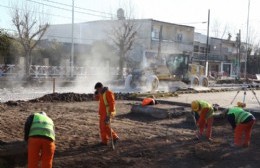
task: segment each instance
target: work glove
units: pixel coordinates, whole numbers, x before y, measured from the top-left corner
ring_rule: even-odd
[[[105,124],[108,125],[110,124],[110,116],[106,116],[105,120]]]

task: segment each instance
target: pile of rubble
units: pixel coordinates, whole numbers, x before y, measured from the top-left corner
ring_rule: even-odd
[[[94,95],[92,94],[84,94],[74,93],[70,92],[72,93],[57,93],[49,94],[42,96],[42,97],[30,100],[29,102],[76,102],[93,101],[94,99]],[[118,100],[130,100],[132,99],[131,94],[127,93],[115,93],[115,99]]]

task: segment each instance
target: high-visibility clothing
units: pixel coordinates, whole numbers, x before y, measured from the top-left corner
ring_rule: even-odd
[[[47,116],[37,113],[35,113],[34,116],[32,124],[30,129],[29,136],[29,137],[34,136],[43,136],[53,139],[51,140],[55,140],[55,136],[54,125],[53,121]]]
[[[110,111],[110,107],[108,102],[106,93],[107,92],[103,93],[102,97],[103,96],[104,103],[106,107],[106,115],[108,116],[113,115],[111,116],[115,116],[116,112],[115,108],[114,107],[114,111]]]
[[[212,134],[213,116],[214,109],[213,108],[211,104],[203,100],[192,101],[192,107],[198,109],[194,112],[197,113],[199,117],[197,121],[197,123],[199,127],[199,134],[202,135],[204,131],[205,127],[207,128],[206,135],[208,139],[210,139]],[[194,105],[197,104],[197,106]]]
[[[109,124],[108,126],[105,122],[106,116],[100,116],[99,124],[100,130],[101,141],[103,144],[107,144],[108,142],[111,137],[111,130],[112,132],[113,139],[117,139],[119,138],[115,131],[109,127],[111,126]]]
[[[237,125],[235,129],[234,137],[234,141],[235,145],[239,146],[243,146],[242,145],[246,147],[249,146],[250,142],[252,129],[255,122],[255,120],[252,120],[246,123],[242,123]],[[245,135],[244,138],[244,143],[242,140],[243,135]]]
[[[151,105],[151,104],[155,104],[155,100],[152,98],[144,98],[142,102],[142,106]]]
[[[205,116],[206,119],[212,117],[213,116],[213,112],[214,112],[213,108],[211,104],[203,100],[198,100],[199,106],[200,106],[200,110],[198,110],[198,114],[201,115],[202,115],[203,109],[208,109],[207,112],[207,114]]]
[[[213,118],[210,118],[206,121],[205,119],[203,123],[203,121],[198,123],[199,127],[199,135],[202,135],[204,131],[204,130],[206,126],[206,136],[209,140],[212,136],[212,132]]]
[[[236,125],[237,124],[244,122],[249,116],[252,116],[252,114],[243,110],[243,108],[239,107],[232,107],[234,108],[230,108],[227,114],[230,115],[230,114],[234,114],[235,118]]]
[[[105,122],[107,116],[112,116],[114,115],[116,110],[115,109],[115,100],[113,92],[109,90],[106,90],[103,94],[99,95],[99,122],[101,139],[102,143],[107,144],[109,139],[111,138],[111,130],[112,132],[113,139],[118,139],[118,137],[114,130],[111,129]]]
[[[106,90],[103,94],[98,97],[99,101],[99,115],[105,115],[106,117],[107,113],[107,109],[109,114],[110,113],[115,112],[115,100],[113,92],[109,90]],[[104,97],[103,95],[107,96],[106,97],[107,102],[108,104],[108,108],[105,104]]]
[[[38,137],[29,137],[28,144],[28,168],[52,168],[52,164],[55,150],[55,145],[54,141],[49,140],[44,138]]]

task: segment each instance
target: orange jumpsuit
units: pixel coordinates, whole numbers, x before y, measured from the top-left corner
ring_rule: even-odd
[[[211,109],[209,108],[203,108],[199,113],[199,120],[197,122],[198,125],[200,130],[199,131],[199,135],[202,135],[204,131],[204,128],[207,127],[206,135],[208,139],[210,139],[212,135],[212,129],[213,121],[213,117],[211,117],[207,118],[208,112],[209,114]]]
[[[107,116],[105,103],[104,102],[103,95],[99,94],[100,95],[96,98],[99,100],[99,121],[100,131],[101,139],[102,143],[107,144],[109,139],[111,138],[111,132],[109,131],[113,131],[112,132],[113,139],[118,139],[118,137],[114,130],[111,129],[105,122],[106,116]],[[105,91],[106,96],[109,107],[109,113],[114,112],[115,110],[115,100],[113,92],[109,90]]]
[[[43,168],[52,168],[52,164],[54,155],[55,148],[55,144],[54,142],[44,138],[32,137],[30,137],[28,141],[28,168],[38,168],[39,166],[39,161],[41,161],[40,167]],[[38,154],[41,153],[41,155]]]
[[[142,106],[151,105],[151,104],[155,104],[155,100],[152,98],[144,98],[142,102]]]

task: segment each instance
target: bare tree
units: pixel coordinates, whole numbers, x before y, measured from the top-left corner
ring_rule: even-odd
[[[227,24],[223,24],[218,21],[219,20],[214,20],[211,28],[212,32],[212,34],[214,37],[223,39],[225,35],[226,36],[228,34],[228,30],[229,28]]]
[[[119,75],[118,77],[119,79],[123,77],[123,70],[124,66],[128,63],[126,62],[132,59],[127,59],[127,57],[135,42],[138,28],[139,27],[137,21],[132,17],[131,17],[133,10],[131,7],[131,4],[128,4],[129,9],[126,14],[122,8],[118,9],[117,14],[117,20],[114,21],[113,24],[110,35],[110,37],[115,45],[118,49],[119,63]]]
[[[19,40],[19,41],[23,47],[25,56],[25,65],[24,63],[25,75],[25,76],[29,78],[30,66],[32,62],[32,56],[31,54],[33,49],[34,49],[41,39],[46,31],[49,25],[48,23],[42,23],[44,24],[39,23],[41,19],[41,18],[36,16],[36,12],[28,10],[26,6],[24,9],[18,9],[20,8],[16,7],[15,8],[12,12],[12,21],[18,32]]]

